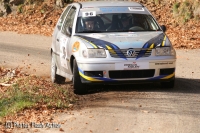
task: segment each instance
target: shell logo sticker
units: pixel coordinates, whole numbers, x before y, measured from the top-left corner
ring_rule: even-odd
[[[72,50],[72,52],[77,52],[79,49],[80,43],[79,42],[75,42],[73,45]]]

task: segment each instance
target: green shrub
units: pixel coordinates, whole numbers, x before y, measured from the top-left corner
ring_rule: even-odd
[[[191,19],[199,20],[200,12],[200,2],[195,0],[185,0],[187,1],[177,3],[176,1],[173,5],[173,15],[177,21],[182,21],[180,22],[185,23]]]
[[[13,85],[13,87],[9,88],[8,92],[5,94],[9,96],[5,98],[1,98],[0,101],[0,117],[3,117],[9,114],[17,112],[25,108],[31,107],[35,103],[35,99],[29,94],[24,92],[19,89],[19,85],[18,84],[14,84],[16,85]]]
[[[56,109],[64,109],[69,107],[69,104],[76,102],[74,94],[70,90],[70,86],[66,87],[66,86],[63,87],[59,85],[55,85],[50,82],[40,78],[33,76],[32,76],[24,78],[16,80],[16,83],[6,89],[5,93],[0,93],[0,122],[3,117],[11,115],[21,111],[28,108],[37,109],[35,108],[40,108],[44,105],[45,106],[49,109],[53,108]]]
[[[178,14],[178,9],[180,5],[180,4],[176,2],[176,3],[173,4],[173,13],[174,15]]]
[[[24,5],[22,4],[20,4],[17,9],[18,14],[19,13],[23,13],[23,9]]]
[[[161,4],[160,3],[160,0],[156,0],[153,2],[157,5]]]

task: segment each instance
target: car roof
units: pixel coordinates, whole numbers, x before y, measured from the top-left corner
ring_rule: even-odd
[[[88,1],[86,2],[79,2],[82,6],[82,8],[93,7],[114,7],[118,6],[116,7],[123,6],[132,6],[143,7],[143,5],[139,3],[135,2],[121,1]]]

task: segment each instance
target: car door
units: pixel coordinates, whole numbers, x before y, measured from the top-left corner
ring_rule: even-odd
[[[67,31],[67,28],[72,29],[74,20],[75,19],[76,9],[73,5],[72,7],[69,11],[67,15],[61,28],[61,31],[59,37],[59,43],[60,51],[59,55],[60,55],[59,61],[60,66],[59,68],[66,73],[70,74],[71,72],[70,68],[69,65],[70,67],[68,50],[67,48],[70,42],[71,36],[72,35],[68,35],[66,31]]]
[[[71,5],[68,5],[65,9],[64,11],[61,15],[61,16],[58,21],[55,27],[53,34],[53,44],[55,44],[55,49],[54,49],[56,53],[59,53],[60,48],[59,45],[59,38],[61,30],[61,27],[64,21],[64,20],[68,13],[71,7]]]

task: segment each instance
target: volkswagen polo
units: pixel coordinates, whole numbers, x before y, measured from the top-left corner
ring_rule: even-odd
[[[67,79],[73,82],[74,92],[78,94],[87,92],[87,85],[92,84],[113,84],[149,82],[160,82],[163,87],[174,88],[176,59],[176,53],[169,39],[165,33],[166,28],[163,24],[161,27],[146,7],[141,4],[136,2],[114,1],[105,1],[107,2],[99,1],[95,2],[89,1],[91,2],[82,2],[69,4],[62,13],[57,23],[53,33],[51,52],[52,57],[51,66],[51,80],[55,83],[62,83]]]

